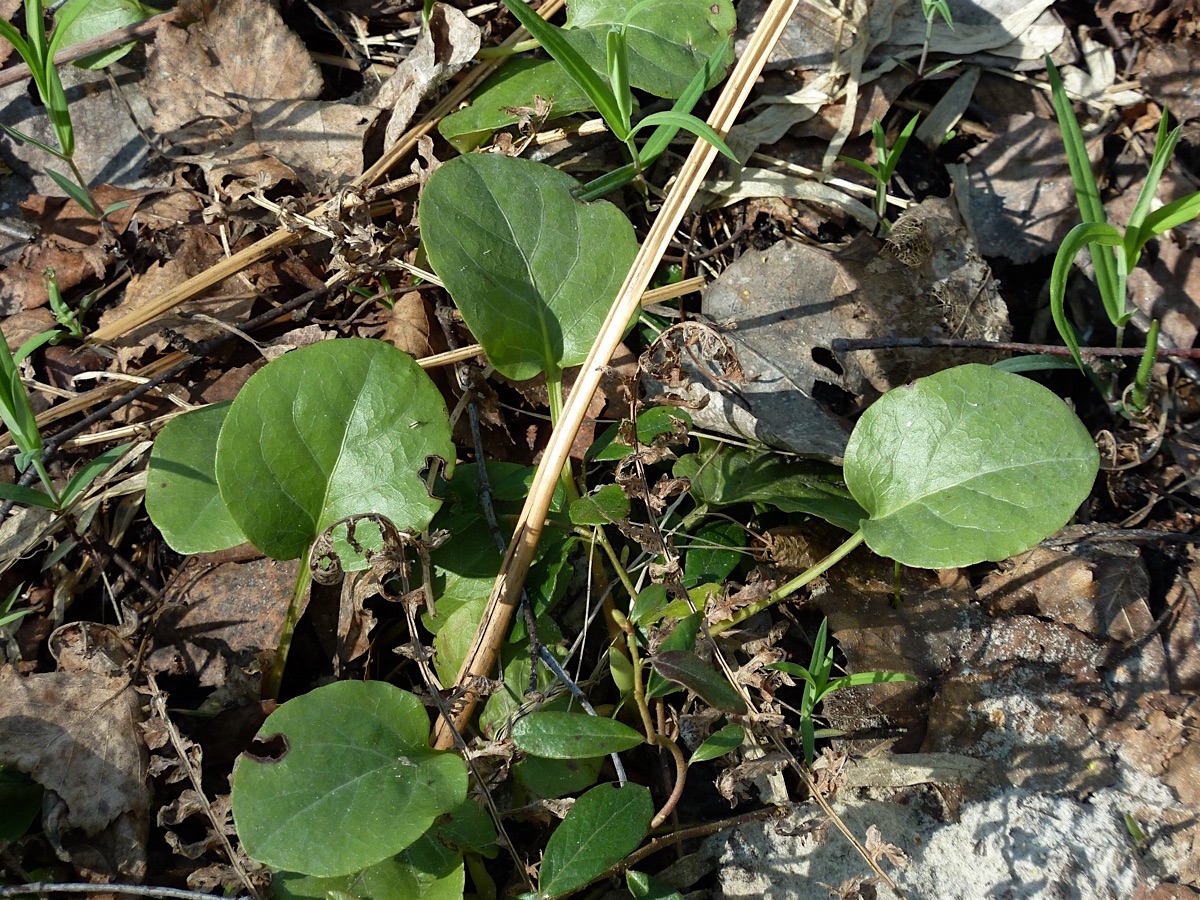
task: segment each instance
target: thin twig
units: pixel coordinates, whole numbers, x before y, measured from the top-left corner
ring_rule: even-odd
[[[130,41],[152,36],[160,25],[173,21],[178,14],[178,10],[174,9],[159,14],[140,22],[117,29],[60,50],[55,54],[54,61],[55,66],[59,66]],[[22,63],[0,71],[0,88],[19,82],[32,76],[27,64]]]
[[[219,821],[204,789],[201,776],[191,761],[181,735],[169,715],[165,696],[159,687],[153,673],[147,672],[147,682],[152,692],[151,703],[154,713],[158,716],[165,726],[172,745],[201,803],[203,810],[224,850],[227,858],[243,886],[255,900],[259,900],[260,896],[232,845],[226,832],[226,822]]]
[[[212,900],[213,895],[207,892],[173,888],[117,884],[89,883],[62,883],[37,882],[22,885],[8,886],[0,886],[0,898],[15,897],[42,894],[65,894],[69,893],[92,894],[113,894],[169,900]],[[232,900],[254,900],[248,894],[234,898]]]
[[[837,338],[831,342],[830,347],[833,352],[852,352],[881,349],[930,349],[945,348],[990,350],[1002,352],[1041,354],[1062,357],[1071,357],[1071,351],[1067,347],[1059,345],[932,337],[883,337],[858,339]],[[1108,348],[1082,347],[1080,351],[1083,357],[1142,357],[1144,349],[1134,347]],[[1200,348],[1177,349],[1173,348],[1158,348],[1156,359],[1200,359]]]

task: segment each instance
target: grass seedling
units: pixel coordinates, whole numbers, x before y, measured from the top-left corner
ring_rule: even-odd
[[[939,15],[953,31],[953,22],[951,13],[946,0],[921,0],[923,14],[926,21],[926,28],[922,50],[917,70],[918,76],[923,76],[928,54],[934,21]]]
[[[1137,263],[1145,244],[1177,226],[1200,216],[1200,192],[1196,192],[1152,211],[1151,206],[1162,175],[1170,161],[1182,130],[1180,126],[1168,133],[1165,111],[1160,124],[1149,170],[1125,229],[1108,222],[1082,133],[1055,65],[1046,57],[1053,98],[1082,220],[1067,234],[1056,255],[1051,277],[1051,311],[1057,328],[1078,367],[1086,373],[1090,371],[1081,358],[1078,335],[1066,317],[1064,303],[1067,277],[1076,255],[1086,247],[1092,257],[1098,290],[1107,316],[1116,330],[1116,346],[1123,344],[1124,328],[1135,312],[1127,304],[1127,275]],[[1156,349],[1157,328],[1147,340],[1147,352],[1138,371],[1139,385],[1134,394],[1134,406],[1146,400],[1146,384]]]
[[[876,152],[877,165],[873,166],[862,161],[845,156],[838,156],[841,161],[865,173],[876,181],[875,212],[883,223],[887,207],[887,188],[900,158],[919,120],[919,116],[914,116],[902,130],[891,148],[887,148],[886,137],[882,124],[877,120],[873,124],[872,130]]]
[[[94,291],[84,296],[76,309],[72,309],[66,302],[57,283],[54,268],[47,268],[43,274],[43,280],[47,289],[50,307],[56,321],[64,332],[71,337],[80,340],[84,337],[82,324],[80,318],[90,307],[99,295],[99,291]],[[51,343],[58,343],[57,339],[52,338]]]
[[[116,204],[104,210],[100,209],[74,160],[75,140],[69,106],[54,59],[68,28],[90,4],[93,0],[69,0],[59,9],[53,34],[48,36],[45,28],[43,0],[25,0],[26,38],[10,23],[0,19],[0,36],[12,44],[29,68],[39,95],[48,112],[58,145],[56,149],[0,122],[0,128],[15,139],[37,147],[68,166],[70,177],[50,168],[44,170],[66,194],[93,216],[100,220],[124,204]]]
[[[32,608],[19,609],[15,611],[11,610],[24,588],[24,584],[20,584],[8,595],[6,599],[0,602],[0,629],[19,620],[33,611]]]
[[[545,21],[522,0],[504,0],[505,5],[529,32],[588,96],[612,133],[624,144],[632,163],[589,183],[579,197],[585,200],[595,199],[639,177],[667,147],[680,129],[687,130],[709,142],[733,162],[738,162],[734,153],[711,127],[690,113],[728,50],[728,43],[722,45],[699,71],[671,110],[656,112],[632,123],[633,98],[628,76],[628,55],[626,31],[632,18],[653,0],[643,0],[631,8],[620,26],[613,26],[606,37],[606,78],[597,73],[563,36],[563,30]],[[652,125],[657,126],[644,146],[639,148],[634,138],[640,131]]]
[[[815,741],[817,734],[814,723],[818,707],[827,696],[845,688],[873,684],[918,681],[914,676],[902,673],[881,671],[857,673],[831,678],[834,659],[834,649],[827,646],[828,619],[824,619],[819,627],[813,647],[810,665],[806,667],[795,663],[781,662],[771,664],[766,667],[800,679],[803,683],[800,719],[803,747],[806,761],[811,767],[815,758]]]
[[[23,344],[14,356],[5,340],[0,340],[0,416],[7,427],[17,449],[16,465],[21,472],[33,465],[48,495],[45,499],[57,507],[60,499],[44,466],[43,457],[44,444],[29,397],[20,375],[20,363],[40,346],[52,340],[59,332],[49,331],[38,335]],[[20,502],[35,502],[26,497],[12,497]],[[26,493],[44,496],[35,491],[20,489]],[[5,486],[11,489],[17,486]]]

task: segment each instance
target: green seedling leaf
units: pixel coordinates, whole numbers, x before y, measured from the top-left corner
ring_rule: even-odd
[[[276,359],[252,376],[234,401],[218,439],[215,471],[221,494],[234,522],[254,545],[274,559],[298,558],[319,534],[336,521],[355,514],[376,513],[389,518],[399,529],[424,529],[442,502],[431,495],[421,474],[432,457],[452,466],[455,456],[443,396],[412,358],[381,340],[330,340],[296,350]]]
[[[101,212],[88,192],[70,178],[50,168],[42,170],[73,200],[90,215],[96,218],[101,218]]]
[[[20,770],[9,766],[0,766],[0,840],[11,842],[22,837],[41,811],[43,792],[42,786]]]
[[[466,799],[467,771],[458,755],[433,751],[428,746],[429,718],[418,698],[385,682],[343,682],[327,685],[282,705],[268,717],[258,735],[262,744],[238,758],[232,781],[232,806],[239,837],[249,856],[272,867],[323,877],[349,875],[399,853],[421,837],[437,817],[455,810]]]
[[[598,73],[603,67],[603,50],[600,59],[600,65],[595,67],[585,60],[564,35],[562,30],[546,21],[522,0],[504,0],[505,5],[532,36],[569,75],[589,98],[619,140],[624,141],[628,132],[622,130],[622,119],[618,102],[612,88]]]
[[[0,122],[0,130],[15,140],[35,147],[42,151],[60,159],[65,159],[60,151],[20,131]]]
[[[1182,130],[1181,126],[1168,134],[1167,127],[1168,117],[1165,112],[1161,117],[1150,166],[1126,226],[1127,230],[1135,233],[1139,231],[1151,207],[1162,175],[1170,161]]]
[[[736,750],[744,742],[745,732],[741,726],[729,724],[713,734],[699,746],[689,761],[689,765],[695,763],[706,761],[723,756]]]
[[[636,0],[575,0],[568,6],[567,29],[562,35],[596,71],[605,71],[608,33],[611,27],[624,27],[628,50],[628,77],[630,85],[659,97],[676,98],[683,94],[694,74],[735,30],[736,18],[732,3],[727,0],[660,0],[650,4],[638,4]],[[721,66],[705,86],[710,89],[722,79],[732,61],[732,51],[728,50]]]
[[[577,183],[573,178],[545,165],[499,155],[477,154],[459,157],[441,166],[431,177],[423,193],[420,208],[421,230],[429,258],[494,367],[511,380],[526,380],[542,372],[554,376],[564,368],[583,362],[636,253],[638,247],[630,221],[615,207],[603,201],[585,205],[570,196]]]
[[[35,506],[58,512],[62,505],[56,502],[47,494],[38,490],[14,484],[0,483],[0,501],[11,501],[28,506]]]
[[[645,625],[652,624],[663,617],[662,611],[668,603],[668,594],[665,584],[652,583],[641,590],[636,597],[630,609],[629,619],[636,625]]]
[[[905,673],[886,671],[873,671],[869,672],[854,673],[828,680],[823,694],[828,695],[846,688],[879,684],[885,684],[906,682],[913,683],[919,680],[915,676]]]
[[[682,900],[682,895],[677,891],[646,874],[631,869],[626,871],[626,883],[631,896],[637,900]]]
[[[150,17],[155,12],[135,0],[82,0],[74,5],[70,0],[59,12],[51,44],[51,53],[140,22]],[[97,52],[76,60],[73,65],[90,70],[101,69],[121,59],[135,46],[135,42],[129,42],[111,49]]]
[[[109,449],[91,460],[72,476],[63,490],[60,497],[60,505],[65,508],[75,499],[98,477],[114,464],[132,447],[132,443],[126,443]]]
[[[626,133],[630,133],[631,118],[633,107],[633,100],[628,78],[628,50],[623,26],[610,26],[606,39],[607,73],[610,85],[613,89],[621,119],[622,128]]]
[[[501,665],[503,689],[489,697],[480,718],[480,728],[486,734],[494,737],[503,729],[513,723],[520,714],[530,683],[531,665],[529,644],[527,639],[514,640],[511,636],[509,642],[501,649]],[[561,664],[566,656],[566,650],[560,646],[562,635],[558,626],[550,617],[544,617],[537,621],[538,632],[544,646],[548,647]],[[554,676],[545,665],[538,665],[537,690],[544,691],[555,682]]]
[[[720,448],[713,444],[700,453],[683,456],[673,465],[673,475],[691,480],[691,493],[698,502],[717,507],[747,502],[768,504],[786,512],[797,512],[815,515],[847,531],[854,532],[866,513],[851,496],[843,481],[842,472],[837,467],[821,462],[790,460],[769,451]]]
[[[578,798],[567,815],[548,840],[539,875],[538,898],[551,898],[565,894],[586,884],[636,849],[647,834],[654,812],[650,790],[640,785],[628,783],[622,787],[599,785]]]
[[[572,523],[581,526],[602,526],[628,518],[630,511],[630,501],[622,488],[614,483],[603,486],[591,494],[576,500],[570,505],[569,514]]]
[[[512,738],[517,747],[530,755],[555,759],[572,759],[607,755],[624,751],[640,745],[644,740],[641,734],[620,722],[600,716],[593,716],[582,713],[556,712],[532,712],[519,720],[513,725]]]
[[[467,656],[483,613],[487,600],[486,596],[460,605],[452,611],[439,608],[438,626],[433,642],[435,652],[434,666],[440,682],[444,685],[454,685],[460,669]],[[444,605],[439,600],[439,607]]]
[[[697,117],[672,110],[668,110],[646,115],[630,133],[635,133],[645,127],[656,125],[664,125],[688,131],[708,142],[729,159],[735,163],[739,162],[736,156],[717,132]]]
[[[693,427],[692,419],[686,410],[669,406],[655,406],[644,411],[637,416],[637,442],[643,446],[650,446],[660,435],[674,435],[677,439],[673,443],[682,443],[688,440],[687,431]],[[633,447],[621,439],[622,423],[616,423],[608,428],[589,448],[587,458],[598,461],[612,461],[621,459],[633,452]]]
[[[1052,91],[1052,100],[1059,126],[1082,220],[1084,224],[1108,222],[1081,129],[1056,67],[1047,55],[1045,60]],[[1093,248],[1092,256],[1097,284],[1107,309],[1123,309],[1126,299],[1117,270],[1115,257],[1111,252]]]
[[[48,332],[30,339],[18,349],[16,356],[12,354],[7,342],[0,335],[0,417],[7,428],[14,443],[25,458],[42,452],[43,442],[29,398],[20,375],[18,364],[40,344],[54,336]],[[23,470],[27,464],[17,466]]]
[[[1022,356],[1017,356],[991,364],[998,370],[1018,374],[1027,372],[1068,369],[1073,370],[1078,367],[1071,359],[1043,354],[1031,354]]]
[[[723,582],[735,569],[744,556],[738,551],[746,546],[746,529],[738,523],[720,519],[705,522],[691,536],[688,549],[684,558],[684,585],[690,588],[706,582]]]
[[[533,794],[543,799],[556,799],[585,790],[596,783],[606,758],[602,756],[576,759],[552,759],[533,757],[522,760],[513,767],[514,776]]]
[[[651,659],[655,671],[664,678],[686,687],[714,708],[737,713],[746,713],[746,705],[722,673],[718,672],[704,662],[694,653],[684,650],[661,651]]]
[[[1106,223],[1090,223],[1084,222],[1074,227],[1064,239],[1056,254],[1050,281],[1050,301],[1053,320],[1080,371],[1085,369],[1080,353],[1080,345],[1074,329],[1066,317],[1064,300],[1068,276],[1075,257],[1084,247],[1096,243],[1112,246],[1122,246],[1123,239],[1119,229]],[[1093,253],[1093,261],[1097,255]]]
[[[1143,245],[1149,240],[1173,228],[1190,221],[1200,216],[1200,192],[1196,192],[1168,204],[1148,214],[1139,232],[1139,245]]]
[[[418,844],[395,857],[376,864],[350,875],[323,878],[287,872],[278,873],[273,882],[273,897],[283,900],[356,900],[360,898],[404,898],[408,900],[462,900],[465,883],[465,871],[462,856],[453,853],[453,863],[448,867],[439,864],[443,861],[432,847],[422,852],[416,848],[429,839],[423,837]],[[431,862],[435,863],[432,870],[424,867]]]
[[[913,567],[946,568],[1005,558],[1023,551],[1064,526],[1090,492],[1098,469],[1098,453],[1086,428],[1060,398],[1033,381],[979,364],[950,369],[890,391],[863,414],[850,438],[845,457],[846,485],[871,516],[861,524],[866,543],[877,553]]]
[[[549,106],[546,122],[594,109],[594,104],[560,65],[552,60],[514,59],[486,80],[474,93],[470,106],[444,117],[438,124],[439,132],[461,153],[468,153],[486,141],[494,131],[519,123],[521,114],[513,110],[532,109],[539,97]]]

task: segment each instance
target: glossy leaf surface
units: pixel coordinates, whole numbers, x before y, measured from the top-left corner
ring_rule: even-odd
[[[569,712],[533,712],[518,720],[513,726],[512,737],[518,748],[532,755],[554,759],[568,759],[601,756],[631,749],[643,743],[643,736],[623,723],[600,716]]]
[[[871,516],[861,524],[867,545],[879,554],[913,567],[945,568],[1003,559],[1027,549],[1065,525],[1090,492],[1098,469],[1098,453],[1086,428],[1059,397],[1031,380],[982,365],[967,365],[941,372],[889,392],[862,415],[845,450],[846,485]]]
[[[653,802],[648,789],[640,785],[629,783],[621,787],[606,784],[595,787],[579,798],[548,841],[540,870],[538,897],[549,898],[564,894],[582,886],[636,849],[647,833],[654,811]]]

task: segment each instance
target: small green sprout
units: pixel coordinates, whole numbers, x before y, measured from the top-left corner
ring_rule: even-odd
[[[880,122],[875,120],[872,129],[878,165],[874,166],[846,156],[838,156],[841,161],[865,173],[874,179],[876,183],[875,212],[883,221],[887,207],[887,188],[902,154],[915,129],[919,116],[914,115],[901,132],[889,151],[886,142],[886,135]]]
[[[653,0],[643,0],[631,8],[620,26],[612,26],[606,37],[607,78],[601,77],[563,36],[563,30],[542,19],[524,0],[504,0],[505,5],[529,32],[588,96],[612,132],[625,146],[632,162],[589,183],[580,195],[581,200],[596,199],[639,177],[665,150],[681,127],[704,139],[736,164],[738,159],[721,137],[709,125],[690,113],[728,50],[728,41],[722,44],[691,81],[672,109],[653,113],[632,124],[632,93],[629,81],[626,31],[632,18]],[[634,139],[638,132],[652,125],[657,126],[647,142],[640,149]]]
[[[1167,132],[1167,113],[1162,116],[1148,173],[1124,230],[1108,222],[1081,130],[1056,67],[1047,56],[1046,61],[1056,111],[1082,219],[1067,235],[1056,254],[1051,277],[1051,311],[1056,326],[1080,370],[1089,372],[1081,357],[1079,338],[1066,317],[1064,303],[1067,275],[1076,256],[1086,246],[1093,260],[1097,286],[1108,318],[1117,331],[1117,346],[1123,343],[1124,328],[1134,314],[1127,301],[1127,280],[1130,270],[1137,264],[1145,244],[1169,230],[1200,216],[1200,192],[1195,192],[1152,211],[1151,206],[1162,175],[1170,161],[1182,131],[1181,126]],[[1148,339],[1133,399],[1134,408],[1147,400],[1146,384],[1156,352],[1157,336],[1156,328]]]
[[[832,647],[827,648],[828,619],[821,622],[814,642],[810,664],[807,668],[796,663],[784,662],[773,663],[766,667],[800,679],[804,682],[800,712],[801,734],[806,761],[810,766],[815,760],[815,739],[817,735],[814,723],[818,706],[828,695],[845,688],[873,684],[918,681],[914,676],[902,673],[882,671],[855,673],[830,679],[835,654]]]
[[[947,0],[921,0],[922,10],[926,23],[926,28],[921,55],[917,70],[918,77],[924,75],[933,26],[935,19],[940,16],[953,31],[953,21]],[[941,66],[936,70],[941,70]]]
[[[33,611],[31,607],[13,611],[12,608],[24,590],[24,584],[20,584],[8,595],[6,599],[0,602],[0,629],[19,620]]]

